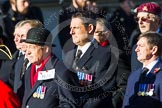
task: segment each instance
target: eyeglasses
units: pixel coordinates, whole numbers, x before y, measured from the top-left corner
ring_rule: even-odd
[[[151,19],[147,17],[148,18],[140,17],[142,18],[138,17],[136,19],[137,22],[140,20],[144,22],[150,23]]]
[[[109,32],[107,31],[95,31],[94,33],[99,36],[103,36],[107,34]]]

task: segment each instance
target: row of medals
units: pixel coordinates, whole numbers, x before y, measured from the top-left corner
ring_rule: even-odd
[[[154,86],[156,85],[152,84],[139,84],[139,90],[137,94],[139,96],[153,96],[154,92]]]
[[[46,88],[46,86],[39,86],[33,94],[33,97],[36,98],[44,99]]]

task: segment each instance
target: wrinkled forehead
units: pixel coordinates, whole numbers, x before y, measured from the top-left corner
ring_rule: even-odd
[[[148,43],[147,42],[147,38],[145,37],[140,37],[137,42],[137,45],[142,44]]]
[[[19,27],[15,28],[13,35],[14,34],[20,33],[20,27]]]
[[[72,26],[76,26],[84,24],[82,19],[78,18],[72,18],[71,22],[70,27]]]
[[[9,0],[11,4],[15,4],[17,2],[26,2],[24,1],[30,2],[30,0]]]
[[[137,17],[156,17],[156,15],[151,13],[145,12],[138,12],[137,15]]]
[[[12,4],[15,4],[15,0],[10,0],[8,1]]]

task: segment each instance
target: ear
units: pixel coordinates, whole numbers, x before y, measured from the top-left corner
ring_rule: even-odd
[[[158,24],[161,24],[161,20],[162,19],[158,18],[156,19]]]
[[[157,54],[158,48],[157,46],[153,46],[152,51],[152,55],[153,55]]]
[[[88,27],[88,33],[91,34],[94,30],[94,25],[93,24],[89,24]]]
[[[44,47],[43,45],[43,49],[46,53],[49,52],[49,48],[46,44]]]

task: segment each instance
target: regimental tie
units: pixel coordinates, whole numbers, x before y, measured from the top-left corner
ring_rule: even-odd
[[[82,56],[82,52],[83,51],[79,50],[78,49],[77,54],[73,62],[73,63],[72,67],[75,71],[77,67],[76,64],[80,58],[81,54]]]
[[[148,68],[144,67],[142,70],[140,81],[144,81],[144,80],[146,77],[146,75],[149,70]]]

